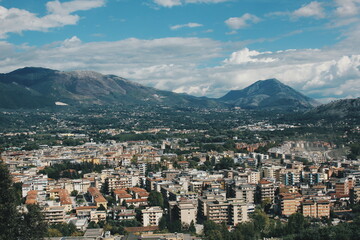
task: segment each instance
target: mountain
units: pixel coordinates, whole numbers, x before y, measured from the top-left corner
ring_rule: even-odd
[[[276,79],[270,79],[266,80],[262,80],[258,81],[251,85],[241,90],[232,90],[218,100],[246,109],[257,109],[280,110],[303,110],[307,109],[312,108],[317,105],[316,101],[298,92],[292,88],[282,83]]]
[[[38,108],[59,105],[81,106],[100,105],[131,105],[135,104],[175,106],[213,107],[222,105],[216,101],[206,98],[201,98],[183,94],[179,94],[168,91],[163,91],[148,87],[135,83],[114,75],[103,75],[99,73],[91,71],[76,71],[66,72],[43,68],[27,67],[4,74],[0,74],[0,108]]]
[[[349,118],[360,119],[360,98],[356,98],[354,99],[343,99],[331,102],[330,103],[321,105],[307,112],[306,114],[308,117],[315,118],[335,119],[340,120],[345,118]]]

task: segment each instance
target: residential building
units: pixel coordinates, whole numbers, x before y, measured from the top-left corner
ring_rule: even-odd
[[[248,209],[246,204],[242,201],[235,199],[227,199],[227,200],[220,201],[222,200],[216,200],[211,202],[207,202],[206,206],[207,214],[206,212],[207,219],[216,223],[220,223],[224,222],[230,225],[234,226],[241,222],[244,222],[248,220]]]
[[[276,187],[275,187],[274,183],[271,182],[264,179],[263,179],[261,180],[260,180],[257,186],[258,202],[262,202],[266,200],[270,201],[272,204],[274,201],[274,199]]]
[[[106,209],[107,207],[107,201],[96,187],[92,187],[88,188],[88,194],[90,195],[92,203],[93,203],[99,208],[102,204]]]
[[[45,207],[43,210],[45,221],[46,221],[51,224],[64,223],[66,214],[65,207],[61,206],[51,206],[49,207]]]
[[[170,215],[171,221],[175,220],[179,220],[183,223],[190,225],[192,221],[195,223],[196,223],[197,210],[197,206],[195,205],[190,201],[185,201],[187,202],[173,202],[173,206],[170,206]]]
[[[142,210],[142,222],[144,227],[149,226],[158,226],[160,220],[163,215],[163,210],[160,208],[162,207],[154,206],[152,207],[147,207],[147,208]]]
[[[329,218],[330,216],[330,202],[326,200],[322,200],[310,199],[302,202],[301,206],[302,214],[306,217],[320,218],[324,217]]]
[[[301,203],[303,199],[300,193],[280,193],[279,195],[279,199],[280,209],[281,213],[280,214],[287,217],[299,211],[301,206]]]

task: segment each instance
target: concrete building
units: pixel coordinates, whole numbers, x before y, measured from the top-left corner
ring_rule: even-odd
[[[280,207],[281,215],[285,216],[289,216],[299,211],[301,206],[301,203],[303,199],[300,193],[282,193],[280,194],[279,195],[279,203]]]
[[[66,214],[65,207],[61,206],[49,206],[51,207],[47,207],[43,210],[45,221],[46,221],[51,224],[64,223],[65,221],[65,216]]]
[[[234,185],[232,191],[233,192],[231,197],[241,200],[243,200],[245,203],[252,204],[254,203],[255,197],[256,185],[252,184],[241,184],[237,186]]]
[[[208,202],[207,205],[206,209],[207,213],[206,215],[208,220],[212,221],[216,223],[220,223],[224,222],[235,227],[238,223],[248,221],[248,209],[246,204],[242,201],[235,199],[226,199],[228,200],[219,201],[221,200],[216,200],[212,202]]]
[[[147,208],[142,210],[142,222],[144,227],[149,226],[158,226],[160,220],[163,215],[163,210],[160,208],[162,207],[154,206],[152,207],[147,207]]]
[[[189,201],[185,202],[169,202],[171,210],[170,211],[170,215],[171,221],[175,220],[179,220],[183,223],[190,225],[192,221],[196,223],[197,210],[197,206],[195,206],[192,202]]]
[[[323,217],[329,218],[330,216],[330,202],[326,200],[321,200],[309,199],[311,200],[306,200],[302,202],[301,206],[302,214],[306,217],[322,218]]]
[[[133,187],[132,186],[132,179],[130,176],[115,174],[112,175],[107,177],[105,181],[108,183],[108,187],[110,192],[116,189],[129,188]]]
[[[268,200],[273,203],[274,201],[275,192],[276,188],[274,184],[274,183],[271,182],[264,179],[260,180],[257,186],[258,201],[261,202]]]
[[[260,172],[256,171],[249,171],[247,174],[247,182],[253,184],[257,184],[260,180],[261,175]]]
[[[339,197],[348,196],[350,194],[350,190],[353,186],[353,181],[347,178],[342,178],[336,182],[335,185],[335,189],[336,197],[341,198]]]
[[[287,170],[283,170],[283,172],[281,174],[281,182],[285,185],[295,185],[299,183],[300,183],[301,178],[301,174],[300,171],[297,171],[293,169],[285,169]]]

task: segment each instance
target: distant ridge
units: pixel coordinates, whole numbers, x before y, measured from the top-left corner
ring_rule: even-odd
[[[135,83],[114,75],[105,75],[91,71],[74,71],[66,72],[43,68],[31,67],[27,67],[4,74],[0,74],[0,108],[37,108],[53,106],[57,103],[64,106],[80,106],[103,105],[147,105],[180,106],[203,107],[213,107],[222,106],[223,104],[215,100],[207,98],[201,98],[183,94],[179,94],[168,91],[163,91],[148,87]]]
[[[241,90],[232,90],[218,100],[246,109],[258,109],[281,110],[304,110],[312,108],[318,104],[315,100],[308,97],[304,95],[290,87],[282,83],[276,79],[269,79],[265,80],[260,80],[249,86]]]
[[[314,118],[325,118],[334,119],[334,118],[338,120],[346,118],[352,118],[360,120],[360,98],[357,98],[353,99],[343,99],[334,101],[327,104],[324,104],[317,107],[311,110],[305,114],[309,117]]]

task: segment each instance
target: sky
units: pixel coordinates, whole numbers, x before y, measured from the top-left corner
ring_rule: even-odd
[[[306,95],[316,99],[321,102],[328,102],[336,99],[360,97],[360,0],[336,0],[316,1],[292,0],[96,0],[0,0],[0,72],[5,73],[28,66],[49,68],[62,71],[89,70],[120,76],[147,86],[198,96],[221,97],[230,90],[241,89],[259,80],[275,78]]]

